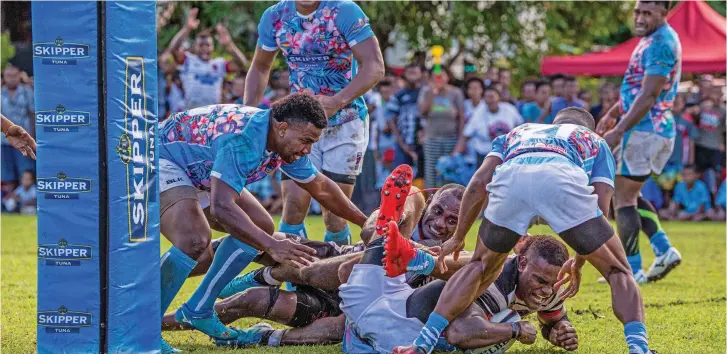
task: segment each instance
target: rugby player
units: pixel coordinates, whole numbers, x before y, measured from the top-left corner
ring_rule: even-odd
[[[0,114],[1,122],[0,130],[5,136],[10,145],[22,153],[26,157],[32,158],[34,161],[36,158],[35,153],[37,145],[35,139],[26,132],[24,128],[15,124],[7,118]]]
[[[601,135],[612,149],[617,164],[615,185],[614,206],[618,231],[621,237],[632,272],[639,283],[661,279],[681,263],[681,255],[670,243],[666,234],[661,230],[657,210],[640,196],[641,187],[652,173],[661,174],[673,150],[676,132],[672,109],[681,75],[681,47],[678,35],[666,21],[669,1],[653,1],[639,0],[634,10],[635,34],[642,37],[633,52],[621,86],[620,99],[600,122],[596,132]],[[643,272],[638,240],[642,225],[642,220],[646,221],[645,229],[656,257],[647,273]]]
[[[226,327],[217,319],[213,306],[220,291],[262,251],[277,262],[298,266],[306,265],[313,260],[314,250],[289,239],[283,234],[275,233],[272,218],[244,186],[262,178],[279,167],[325,206],[336,206],[335,212],[360,226],[366,221],[365,215],[352,204],[336,184],[317,170],[306,156],[328,122],[322,106],[312,95],[293,94],[278,101],[268,110],[232,105],[207,106],[175,114],[160,125],[160,191],[161,232],[174,244],[161,258],[162,287],[161,298],[163,314],[201,256],[209,246],[212,228],[230,233],[233,237],[227,237],[218,247],[209,270],[193,295],[176,313],[176,319],[214,338],[237,337],[238,333]],[[162,352],[174,352],[173,348],[162,340]]]
[[[648,353],[643,303],[638,287],[630,271],[622,245],[604,215],[608,213],[610,200],[613,191],[614,161],[607,143],[590,130],[595,128],[594,118],[582,108],[566,108],[557,114],[553,125],[543,124],[525,124],[494,140],[493,149],[468,185],[462,203],[470,208],[462,209],[454,237],[443,244],[439,260],[454,252],[456,256],[463,247],[466,234],[486,204],[484,217],[480,227],[475,252],[470,263],[458,271],[447,283],[436,307],[412,345],[395,349],[400,353],[428,353],[432,351],[444,329],[493,283],[506,260],[507,254],[526,232],[534,216],[540,216],[577,252],[576,257],[564,263],[555,290],[570,280],[568,288],[560,295],[565,298],[575,295],[579,287],[582,267],[587,260],[607,279],[611,287],[612,307],[617,318],[623,323],[626,342],[631,353]],[[386,257],[399,268],[412,255],[388,251]]]
[[[353,191],[356,177],[361,171],[363,158],[368,142],[368,114],[366,104],[362,96],[384,77],[384,63],[378,42],[369,24],[369,20],[357,4],[351,1],[282,1],[268,8],[262,16],[258,28],[259,37],[251,66],[246,79],[244,103],[249,106],[257,106],[263,97],[272,65],[278,51],[282,51],[290,73],[291,92],[307,92],[316,95],[323,105],[328,119],[328,125],[318,142],[313,145],[310,158],[315,166],[339,185],[349,198]],[[311,195],[283,175],[282,188],[284,206],[279,231],[307,237],[304,220],[309,208]],[[323,212],[326,228],[325,241],[334,241],[340,244],[350,244],[350,230],[345,220],[337,217],[324,207]]]

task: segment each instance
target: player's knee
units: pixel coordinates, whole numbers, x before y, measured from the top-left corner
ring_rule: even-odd
[[[337,216],[328,210],[324,210],[323,215],[324,219],[324,223],[327,230],[332,232],[336,232],[340,231],[344,229],[348,221]]]
[[[191,258],[196,260],[200,258],[204,253],[207,249],[210,244],[211,240],[211,232],[209,229],[199,228],[191,232],[187,235],[181,245],[177,245],[183,252]]]
[[[616,285],[622,287],[627,286],[630,282],[634,281],[630,270],[628,264],[624,264],[616,263],[618,264],[611,265],[607,274],[606,273],[606,278],[608,282],[612,287]]]

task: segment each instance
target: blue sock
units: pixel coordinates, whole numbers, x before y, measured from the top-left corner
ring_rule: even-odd
[[[449,321],[435,312],[432,312],[417,338],[415,339],[414,344],[419,350],[429,354],[432,351],[438,342],[442,332],[448,326]]]
[[[162,255],[160,264],[161,276],[161,315],[164,315],[174,298],[184,283],[192,269],[196,266],[197,262],[173,245],[169,250]]]
[[[213,310],[214,303],[218,296],[228,283],[238,275],[252,260],[259,253],[256,249],[240,241],[233,237],[226,237],[218,247],[209,270],[205,275],[202,281],[192,296],[186,303],[187,308],[195,313],[205,313]]]
[[[634,274],[638,272],[638,271],[642,269],[642,259],[640,253],[631,256],[627,256],[627,260],[631,267],[632,273]]]
[[[279,232],[280,232],[297,235],[307,239],[308,237],[304,222],[300,224],[294,225],[290,225],[281,220],[280,223],[279,228]]]
[[[649,352],[648,343],[647,333],[645,325],[641,322],[633,321],[625,324],[624,329],[625,339],[630,353],[635,354],[646,354]]]
[[[649,241],[651,245],[654,252],[657,257],[662,255],[668,251],[671,245],[667,236],[664,231],[659,231],[650,237]]]
[[[436,262],[432,255],[420,249],[416,249],[416,256],[409,261],[407,265],[407,271],[412,272],[419,274],[429,275],[433,270],[436,264]]]
[[[345,228],[337,232],[332,232],[327,229],[324,238],[324,242],[328,242],[332,241],[338,244],[343,244],[347,245],[351,243],[351,233],[348,224],[346,224]]]

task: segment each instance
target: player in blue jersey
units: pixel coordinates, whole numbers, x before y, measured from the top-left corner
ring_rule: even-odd
[[[340,216],[359,225],[365,222],[366,216],[352,204],[336,184],[317,170],[306,156],[328,122],[322,105],[310,95],[294,94],[280,100],[267,110],[231,105],[206,106],[175,114],[160,125],[160,194],[161,232],[174,244],[161,258],[162,287],[161,298],[163,314],[191,271],[208,248],[211,236],[210,228],[231,233],[218,247],[209,270],[195,293],[177,312],[176,319],[215,338],[234,338],[240,333],[226,327],[217,319],[213,307],[219,291],[262,251],[280,263],[298,266],[310,264],[315,250],[288,239],[284,234],[275,233],[272,218],[252,195],[244,189],[246,184],[259,180],[279,167],[322,204],[335,209]],[[162,340],[162,352],[176,351]]]
[[[435,346],[444,328],[469,306],[476,297],[484,292],[494,281],[509,252],[526,232],[533,217],[542,217],[578,254],[563,265],[555,290],[569,280],[571,284],[561,294],[563,299],[575,295],[579,286],[582,267],[587,260],[608,280],[611,287],[612,305],[617,318],[623,323],[627,343],[631,353],[645,354],[649,352],[644,323],[644,309],[638,287],[629,270],[623,247],[604,215],[608,213],[613,187],[614,161],[607,143],[590,130],[595,128],[594,118],[582,108],[566,108],[557,114],[553,125],[525,124],[494,140],[493,148],[467,187],[461,204],[471,207],[461,209],[455,236],[443,244],[439,264],[446,255],[459,252],[464,246],[465,236],[485,206],[485,212],[474,254],[470,263],[458,271],[448,282],[433,312],[419,335],[411,346],[395,348],[394,353],[429,353]],[[408,258],[387,250],[387,263],[406,263]]]
[[[350,198],[353,191],[356,177],[361,171],[363,158],[368,140],[368,117],[367,107],[362,95],[371,89],[384,75],[384,65],[378,42],[369,24],[368,19],[359,6],[350,1],[294,1],[286,0],[278,3],[267,9],[261,18],[258,29],[259,36],[252,64],[247,75],[244,99],[245,105],[256,106],[263,97],[272,64],[280,50],[289,68],[291,92],[307,92],[315,95],[324,106],[329,122],[320,139],[312,148],[310,159],[319,170],[336,182]],[[282,188],[284,204],[280,231],[307,237],[303,222],[309,208],[311,198],[309,194],[284,177]],[[350,243],[350,230],[345,221],[333,215],[324,208],[324,221],[327,229],[325,240],[345,244]]]
[[[648,206],[647,214],[653,217],[644,221],[659,225],[656,209],[640,197],[641,188],[651,174],[660,174],[671,155],[676,135],[672,108],[681,74],[681,45],[677,34],[665,20],[669,1],[638,1],[634,10],[635,33],[642,37],[632,55],[621,86],[620,100],[599,123],[597,131],[611,146],[617,164],[615,185],[614,206],[617,225],[632,271],[638,282],[654,281],[662,278],[681,262],[681,255],[670,243],[665,233],[661,231],[649,235],[651,246],[657,256],[648,272],[644,275],[638,241],[639,233],[642,227],[638,205]]]

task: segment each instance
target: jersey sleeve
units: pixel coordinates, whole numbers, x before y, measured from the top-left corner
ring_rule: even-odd
[[[590,183],[604,183],[614,188],[615,170],[615,160],[605,140],[600,140],[598,145],[599,149],[592,168],[591,179]]]
[[[649,45],[644,54],[644,66],[646,75],[652,75],[668,77],[676,63],[676,57],[674,49],[665,40],[656,40]]]
[[[302,183],[308,183],[312,181],[317,175],[318,171],[307,156],[303,156],[294,162],[289,164],[285,164],[281,165],[280,170],[284,173],[289,177],[297,182]]]
[[[271,6],[264,12],[258,25],[258,38],[257,45],[263,49],[267,51],[275,51],[279,48],[274,36],[275,31],[273,21],[273,10],[275,6]]]
[[[347,1],[340,4],[338,14],[335,19],[336,25],[350,47],[354,47],[357,44],[375,35],[370,25],[368,18],[357,4],[352,1]]]
[[[504,161],[505,155],[507,138],[508,134],[507,134],[496,137],[492,143],[492,148],[490,152],[486,157],[493,156],[497,157]]]
[[[247,177],[251,171],[255,168],[260,159],[260,156],[256,156],[254,147],[248,138],[244,136],[239,136],[225,142],[216,155],[211,174],[211,176],[219,179],[239,193],[241,193],[246,184]]]

